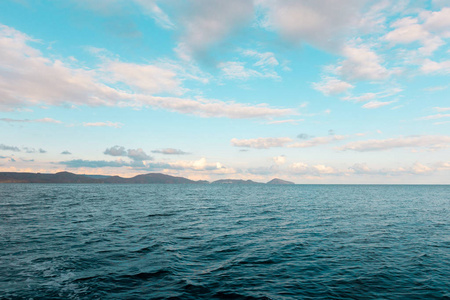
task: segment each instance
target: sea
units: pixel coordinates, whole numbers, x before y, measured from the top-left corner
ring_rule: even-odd
[[[0,184],[0,299],[450,299],[450,185],[305,185],[133,184]]]

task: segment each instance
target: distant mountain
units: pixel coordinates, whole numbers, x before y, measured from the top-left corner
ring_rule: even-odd
[[[138,175],[132,178],[124,178],[117,176],[101,176],[79,175],[68,172],[61,172],[54,174],[28,173],[0,172],[0,183],[113,183],[122,184],[126,183],[135,184],[181,184],[179,183],[190,184],[209,183],[206,181],[194,181],[181,177],[177,177],[156,173],[151,173],[142,175]]]
[[[176,177],[158,173],[148,173],[150,174],[138,175],[132,178],[124,179],[126,181],[123,183],[151,184],[149,183],[170,184],[193,184],[200,183],[186,178],[180,177]],[[109,179],[106,179],[105,182],[108,182]]]
[[[209,182],[203,180],[195,181],[182,177],[178,177],[157,173],[151,173],[139,175],[131,178],[125,178],[118,176],[96,175],[80,175],[68,172],[61,172],[54,174],[32,173],[0,172],[0,183],[93,183],[116,184],[209,184]],[[252,184],[264,184],[250,180],[232,179],[222,179],[212,182],[212,184],[243,184],[247,185]],[[266,183],[269,184],[294,184],[294,183],[276,178]]]
[[[269,184],[280,185],[295,184],[294,182],[287,181],[277,178],[275,178],[270,181],[266,183]]]
[[[262,183],[255,182],[251,180],[232,179],[220,179],[222,180],[218,180],[211,183],[214,184],[260,184]]]

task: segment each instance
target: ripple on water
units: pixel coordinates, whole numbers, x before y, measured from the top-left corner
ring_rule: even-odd
[[[450,299],[450,188],[445,186],[264,186],[176,185],[78,185],[2,184],[0,188],[0,281],[3,299],[23,298],[112,299],[297,299],[321,298],[356,299]]]

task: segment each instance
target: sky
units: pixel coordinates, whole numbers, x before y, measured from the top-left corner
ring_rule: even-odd
[[[51,173],[67,171],[79,174],[102,174],[128,177],[156,172],[198,180],[247,179],[264,182],[276,177],[297,183],[318,184],[450,184],[450,0],[415,1],[395,0],[370,1],[366,0],[163,0],[2,0],[0,4],[0,172],[32,172]]]

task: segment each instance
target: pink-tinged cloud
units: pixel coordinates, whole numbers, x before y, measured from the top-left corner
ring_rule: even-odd
[[[351,150],[360,152],[375,151],[380,151],[393,149],[400,148],[417,148],[422,147],[427,148],[431,150],[435,150],[448,147],[450,143],[450,136],[436,136],[431,135],[427,136],[410,136],[380,140],[372,140],[352,142],[345,145],[336,149],[342,151]]]

